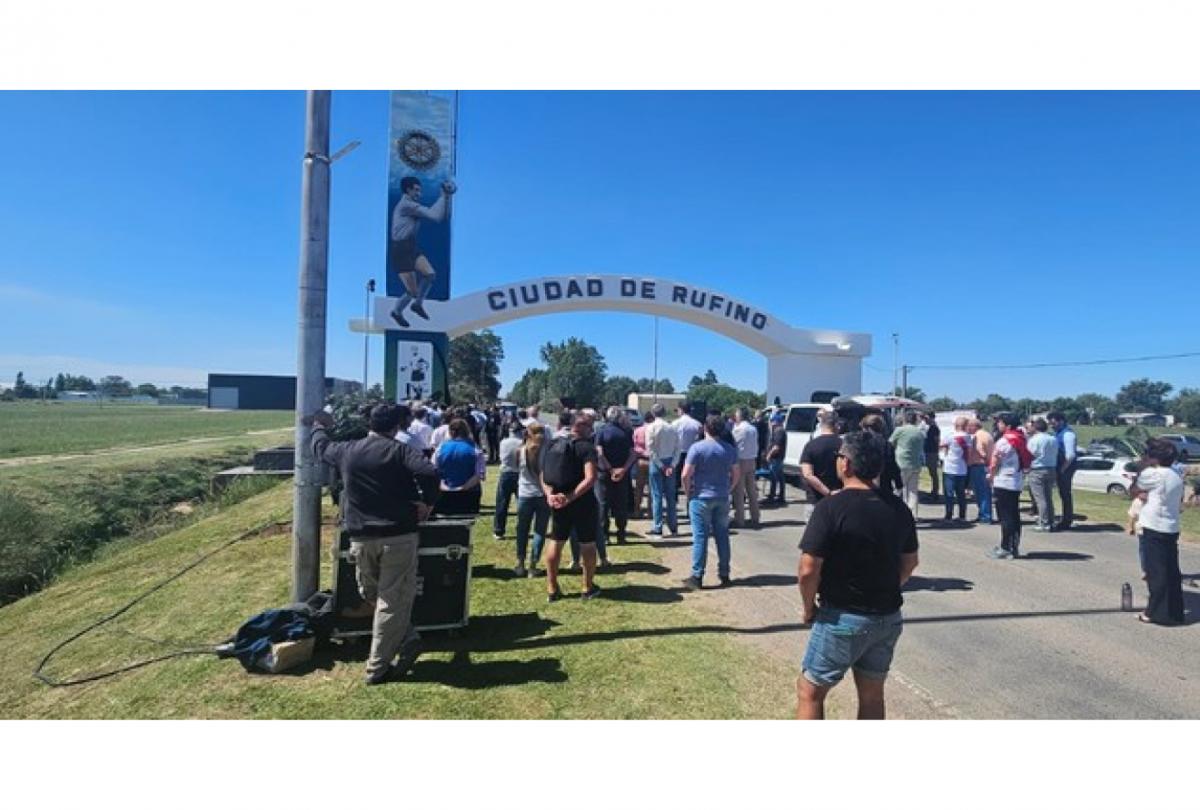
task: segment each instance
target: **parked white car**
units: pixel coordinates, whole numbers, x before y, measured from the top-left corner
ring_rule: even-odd
[[[1113,457],[1085,455],[1077,458],[1076,472],[1073,478],[1073,489],[1103,492],[1114,495],[1127,496],[1131,485],[1136,476],[1135,460],[1129,456]]]

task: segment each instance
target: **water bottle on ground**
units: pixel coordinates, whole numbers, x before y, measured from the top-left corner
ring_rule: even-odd
[[[1133,602],[1132,589],[1130,583],[1127,582],[1122,585],[1121,594],[1121,610],[1127,612],[1133,610]]]

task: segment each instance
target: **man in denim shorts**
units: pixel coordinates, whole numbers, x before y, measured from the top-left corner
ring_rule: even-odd
[[[856,431],[845,435],[835,463],[844,488],[816,504],[800,545],[799,584],[803,600],[804,623],[812,626],[798,684],[798,719],[823,719],[825,695],[852,669],[858,694],[858,719],[881,719],[885,718],[884,684],[902,627],[901,588],[918,565],[918,542],[914,518],[904,502],[875,488],[872,482],[881,475],[885,457],[884,438],[867,431]]]

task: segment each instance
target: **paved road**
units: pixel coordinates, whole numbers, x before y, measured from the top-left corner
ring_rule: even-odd
[[[1108,526],[1083,526],[1069,533],[1038,534],[1026,523],[1021,550],[1029,556],[1015,561],[992,561],[985,554],[998,540],[998,527],[940,528],[921,523],[921,563],[905,595],[906,628],[898,649],[890,698],[894,716],[986,718],[1200,718],[1200,588],[1188,584],[1187,574],[1200,578],[1200,547],[1185,543],[1181,551],[1189,625],[1173,629],[1144,625],[1119,609],[1121,584],[1134,584],[1135,608],[1144,605],[1145,591],[1137,565],[1136,540]],[[771,650],[798,663],[808,632],[794,628],[800,606],[795,574],[803,514],[801,505],[764,512],[765,529],[740,531],[733,539],[734,575],[743,586],[691,595],[743,625],[779,625],[793,628],[770,635]],[[676,574],[686,575],[687,547],[670,547],[668,556]]]

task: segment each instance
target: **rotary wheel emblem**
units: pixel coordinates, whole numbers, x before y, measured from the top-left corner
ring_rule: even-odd
[[[437,164],[441,156],[441,149],[436,139],[429,134],[419,130],[414,130],[406,133],[397,140],[398,153],[402,161],[411,168],[419,170],[428,170]]]

